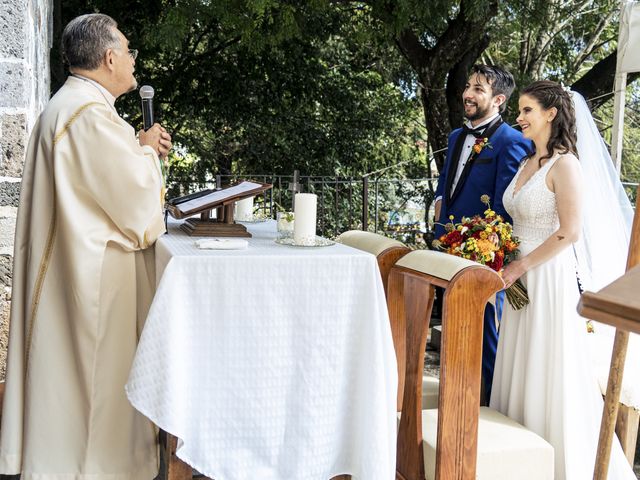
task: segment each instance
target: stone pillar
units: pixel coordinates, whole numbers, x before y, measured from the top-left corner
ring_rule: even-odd
[[[16,214],[19,200],[20,181],[29,134],[39,114],[48,101],[50,88],[49,56],[52,40],[52,2],[48,0],[0,0],[0,321],[0,378],[4,378],[8,305],[10,297],[12,256]]]

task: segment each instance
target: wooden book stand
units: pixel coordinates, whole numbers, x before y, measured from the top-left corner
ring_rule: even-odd
[[[392,324],[399,330],[406,329],[406,344],[395,346],[400,370],[406,373],[399,378],[399,385],[404,385],[402,396],[402,413],[398,435],[396,478],[403,480],[423,480],[425,476],[422,429],[422,383],[426,342],[434,296],[434,285],[446,288],[443,304],[441,366],[436,462],[436,478],[445,479],[471,480],[476,478],[478,420],[480,403],[483,318],[485,307],[491,296],[504,287],[504,283],[496,272],[479,264],[440,252],[430,251],[414,251],[401,258],[391,270],[388,288],[388,306]]]
[[[234,204],[241,199],[252,197],[272,188],[271,184],[241,181],[233,185],[215,190],[206,190],[168,201],[165,208],[174,218],[179,219],[189,217],[195,214],[200,214],[200,218],[189,218],[181,225],[181,229],[191,236],[234,237],[251,237],[245,226],[234,222]],[[216,218],[211,218],[211,210],[216,210]]]

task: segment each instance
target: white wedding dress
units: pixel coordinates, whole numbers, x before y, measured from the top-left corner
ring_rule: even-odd
[[[603,406],[602,396],[589,360],[585,319],[579,316],[576,309],[579,300],[575,255],[572,248],[567,248],[555,257],[527,272],[522,279],[528,290],[531,304],[516,312],[506,301],[502,317],[490,406],[515,420],[544,438],[555,448],[555,480],[585,480],[592,479]],[[546,175],[557,159],[557,155],[539,169],[518,191],[514,191],[522,166],[504,193],[504,206],[513,219],[514,235],[520,238],[520,256],[527,255],[555,232],[559,225],[555,196],[546,186]],[[637,480],[615,437],[610,463],[609,480]]]

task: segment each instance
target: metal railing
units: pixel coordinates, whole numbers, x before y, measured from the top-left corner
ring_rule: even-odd
[[[422,243],[424,235],[430,233],[430,220],[433,216],[432,206],[438,178],[383,178],[392,166],[357,178],[299,175],[298,170],[292,175],[249,174],[245,175],[217,175],[207,180],[181,179],[169,179],[169,199],[207,188],[216,188],[243,180],[251,180],[272,184],[273,188],[257,196],[253,204],[265,217],[275,218],[276,210],[293,210],[294,194],[301,191],[318,194],[318,233],[327,237],[333,237],[346,230],[359,229],[380,232],[412,244]],[[635,206],[638,183],[624,182],[625,190]]]
[[[207,188],[213,189],[243,180],[251,180],[272,184],[273,188],[266,191],[255,198],[254,205],[265,216],[274,218],[277,210],[293,210],[294,194],[301,191],[318,194],[318,230],[320,235],[332,237],[345,230],[358,229],[388,232],[393,225],[405,224],[404,220],[421,216],[414,223],[419,223],[424,231],[427,224],[427,211],[432,201],[437,178],[411,179],[382,179],[378,177],[372,179],[368,176],[356,178],[299,175],[297,171],[292,175],[274,175],[258,174],[236,175],[218,175],[206,180],[196,180],[188,178],[170,179],[168,183],[168,198],[173,198]]]

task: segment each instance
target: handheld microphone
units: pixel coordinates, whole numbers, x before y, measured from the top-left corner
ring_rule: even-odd
[[[154,123],[153,102],[154,90],[150,85],[145,85],[140,88],[139,94],[142,100],[142,105],[143,127],[146,132]]]

